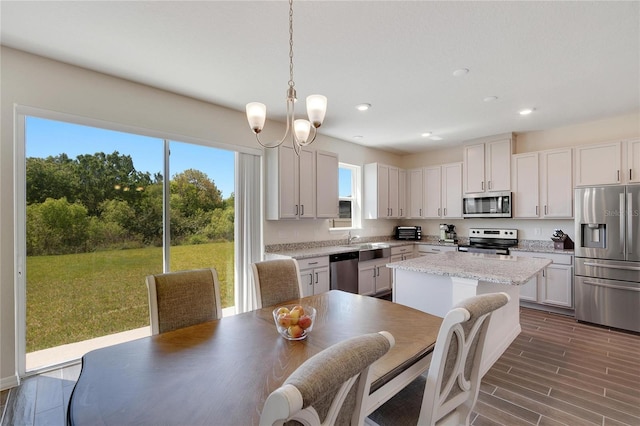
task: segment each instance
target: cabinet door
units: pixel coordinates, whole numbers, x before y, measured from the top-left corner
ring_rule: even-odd
[[[393,218],[399,217],[399,169],[395,167],[388,167],[388,206],[389,212],[388,217]]]
[[[378,191],[377,195],[378,199],[378,207],[377,205],[378,218],[385,218],[389,216],[389,167],[382,165],[378,165],[377,178],[377,185]]]
[[[385,291],[391,290],[391,284],[392,280],[391,275],[391,269],[384,266],[390,261],[389,257],[382,262],[377,264],[376,267],[375,294]]]
[[[572,157],[572,149],[545,151],[541,153],[541,216],[547,218],[573,218],[573,212]]]
[[[628,183],[640,183],[640,139],[636,140],[631,140],[627,142],[627,163],[625,172]]]
[[[313,287],[313,294],[318,294],[330,291],[330,283],[329,270],[328,266],[323,268],[317,268],[313,270],[313,278],[314,282]]]
[[[575,186],[585,186],[607,184],[617,184],[621,182],[621,142],[613,142],[615,143],[581,146],[575,148],[576,162]]]
[[[300,281],[302,289],[302,297],[310,296],[314,294],[314,274],[313,269],[307,269],[305,270],[300,270]]]
[[[408,175],[409,188],[408,193],[409,194],[408,199],[409,208],[408,217],[413,218],[418,218],[422,217],[423,207],[424,188],[423,175],[423,169],[412,169],[414,170],[409,170]]]
[[[407,174],[406,170],[400,169],[398,173],[398,217],[402,218],[406,217],[407,213]]]
[[[365,264],[359,264],[358,285],[358,293],[361,295],[373,295],[375,292],[375,281],[377,272],[376,265],[372,262],[365,262]]]
[[[338,155],[334,153],[322,151],[316,151],[316,201],[316,218],[337,218],[339,206],[338,187]]]
[[[573,266],[552,264],[545,268],[543,273],[545,277],[541,291],[541,303],[573,308]]]
[[[423,169],[424,185],[424,206],[423,217],[428,218],[439,218],[442,214],[442,204],[441,200],[442,188],[441,169],[440,165],[435,167],[427,167]]]
[[[462,218],[462,163],[454,163],[450,164],[442,165],[442,217],[449,218]]]
[[[513,205],[513,218],[535,218],[539,217],[539,156],[537,152],[532,153],[512,155],[512,183]]]
[[[316,184],[315,161],[315,152],[304,148],[300,150],[299,161],[299,218],[315,218],[316,208]]]
[[[537,291],[539,278],[541,278],[542,273],[538,273],[527,282],[519,287],[520,291],[520,300],[534,302],[538,301]]]
[[[511,189],[511,171],[510,167],[511,163],[511,139],[501,140],[487,143],[485,152],[486,160],[485,180],[486,178],[485,191],[507,191]]]
[[[485,145],[483,144],[464,146],[463,156],[464,160],[463,165],[463,187],[464,193],[477,193],[485,191]]]
[[[299,185],[298,170],[299,164],[298,157],[292,147],[281,145],[278,149],[278,188],[279,218],[284,219],[297,218],[299,213]]]

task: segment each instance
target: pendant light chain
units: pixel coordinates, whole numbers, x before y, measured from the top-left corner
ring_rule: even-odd
[[[295,85],[293,77],[293,0],[289,0],[289,45],[290,75],[290,79],[288,83],[292,89]]]

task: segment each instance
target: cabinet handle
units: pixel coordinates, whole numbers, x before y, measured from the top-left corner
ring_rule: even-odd
[[[315,274],[316,278],[315,282],[317,285],[318,281],[318,273],[316,272]]]
[[[391,208],[389,209],[390,213],[389,216],[393,216],[393,209]]]
[[[400,209],[400,213],[399,216],[403,216],[403,209]]]
[[[308,262],[308,265],[315,265],[319,263],[318,261],[314,262]]]
[[[441,208],[438,208],[438,212],[437,215],[440,216],[441,214]]]
[[[304,205],[301,205],[301,216],[304,216]]]
[[[419,212],[419,216],[422,216],[422,210],[420,207]]]
[[[547,205],[545,205],[544,208],[544,214],[547,215],[548,213]]]
[[[488,189],[491,190],[492,188],[491,189],[492,186],[491,181],[488,181]]]
[[[481,190],[484,191],[484,181],[482,181],[481,184]]]
[[[539,212],[539,208],[536,204],[535,209],[535,215],[538,216]]]
[[[448,209],[444,208],[444,216],[447,216],[447,210]]]
[[[310,280],[309,286],[312,286],[313,284],[313,274],[311,273],[309,274]]]
[[[295,215],[298,216],[299,214],[299,205],[296,205],[296,210]]]
[[[629,181],[633,180],[632,179],[632,170],[630,167],[629,172]]]
[[[617,181],[620,182],[620,170],[617,170]]]

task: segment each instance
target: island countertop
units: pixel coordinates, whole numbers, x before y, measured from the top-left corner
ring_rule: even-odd
[[[535,274],[553,262],[548,259],[534,258],[474,253],[466,253],[453,251],[430,255],[387,264],[386,266],[393,269],[398,269],[437,275],[471,279],[493,283],[513,285],[522,285],[529,281]]]

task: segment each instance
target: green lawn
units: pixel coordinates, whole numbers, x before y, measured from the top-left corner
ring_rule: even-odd
[[[145,279],[146,275],[162,272],[162,248],[145,248],[137,249],[107,251],[69,255],[27,257],[27,352],[43,349],[137,328],[149,325],[148,300]],[[222,307],[234,305],[233,275],[234,243],[228,242],[171,247],[171,271],[208,267],[216,268],[221,284]]]

